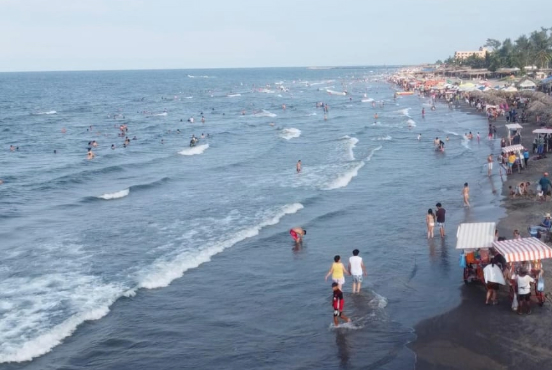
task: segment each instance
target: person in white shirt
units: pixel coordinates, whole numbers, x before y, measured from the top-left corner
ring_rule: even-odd
[[[516,282],[517,286],[517,296],[519,304],[517,313],[522,316],[523,310],[523,306],[527,305],[527,314],[531,313],[530,299],[531,295],[531,288],[530,284],[536,282],[532,277],[528,275],[526,270],[522,269],[518,275],[513,276]]]
[[[361,285],[363,277],[367,275],[366,270],[361,257],[359,257],[359,250],[356,248],[353,252],[353,256],[349,258],[349,263],[348,268],[349,272],[352,276],[353,279],[352,288],[353,289],[352,293],[360,293]]]

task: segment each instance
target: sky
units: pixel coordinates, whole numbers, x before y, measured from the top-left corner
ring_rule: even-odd
[[[489,38],[514,38],[544,27],[552,27],[552,0],[546,0],[392,0],[99,0],[0,0],[0,71],[169,69],[377,65],[408,65],[434,62],[454,54],[454,50],[476,50]]]

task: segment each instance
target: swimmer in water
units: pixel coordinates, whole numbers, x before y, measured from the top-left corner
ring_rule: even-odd
[[[111,147],[112,150],[115,150],[116,148],[114,144],[112,144]]]
[[[378,113],[375,113],[374,118],[374,122],[376,123],[378,119]]]
[[[417,138],[419,142],[421,139],[421,134],[419,134]]]
[[[302,165],[301,160],[298,160],[298,161],[296,165],[296,169],[297,173],[300,173],[302,169]]]
[[[294,240],[296,244],[300,244],[301,243],[303,238],[306,234],[306,229],[304,229],[300,227],[295,227],[290,230],[290,234],[291,236]]]
[[[92,160],[95,156],[95,155],[90,148],[88,149],[87,158],[88,160]]]
[[[205,136],[202,132],[201,137],[202,140],[203,138],[204,140]]]
[[[439,143],[440,141],[438,137],[436,137],[434,141],[434,145],[435,147],[439,146]]]
[[[446,137],[446,141],[449,141],[449,137],[447,135]]]
[[[205,119],[204,116],[202,116],[201,121],[203,123],[205,123]]]

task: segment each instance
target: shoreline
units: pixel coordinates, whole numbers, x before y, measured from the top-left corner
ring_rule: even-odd
[[[552,317],[546,314],[552,309],[548,303],[541,307],[533,305],[533,315],[520,317],[512,312],[505,286],[499,292],[499,306],[488,306],[484,304],[485,290],[482,285],[466,285],[462,284],[460,288],[461,302],[459,306],[445,313],[422,321],[414,326],[416,339],[406,346],[416,354],[416,369],[508,369],[512,368],[537,369],[547,368],[548,362],[552,360],[551,334],[545,329],[552,324]],[[545,213],[552,209],[552,202],[538,202],[533,198],[509,198],[509,186],[515,187],[520,181],[528,181],[535,184],[549,165],[548,158],[537,161],[529,161],[529,166],[520,172],[507,176],[494,173],[493,177],[499,176],[502,184],[502,196],[500,207],[504,209],[506,215],[498,220],[497,227],[500,235],[510,240],[514,229],[518,229],[523,237],[529,236],[527,228],[530,224],[540,223]],[[533,121],[522,124],[522,145],[531,150],[533,137],[532,130],[542,127]],[[485,112],[479,113],[475,109],[462,102],[459,109],[469,114],[480,114],[485,118]],[[497,126],[499,137],[507,122],[503,116],[493,123]],[[543,262],[545,271],[552,268],[550,259]],[[538,114],[548,116],[529,108],[530,119]],[[552,277],[545,275],[545,287],[552,283]],[[481,132],[486,133],[486,127],[482,125]],[[459,285],[461,270],[458,266]]]

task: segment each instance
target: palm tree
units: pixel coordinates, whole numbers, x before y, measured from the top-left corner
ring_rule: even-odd
[[[552,41],[547,32],[548,30],[543,28],[541,31],[535,31],[531,33],[529,40],[531,44],[533,51],[533,59],[538,66],[543,69],[548,66],[548,64],[552,56]]]

